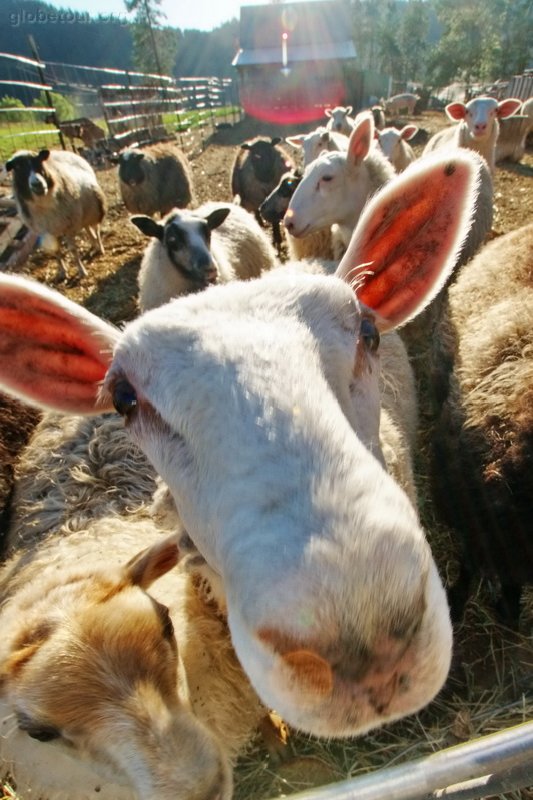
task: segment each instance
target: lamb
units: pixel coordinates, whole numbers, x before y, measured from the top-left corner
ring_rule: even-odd
[[[261,700],[294,726],[317,735],[351,736],[416,711],[436,695],[447,676],[451,654],[451,628],[444,590],[412,502],[387,471],[379,439],[379,332],[392,331],[420,311],[445,282],[471,222],[478,165],[469,152],[458,152],[412,166],[368,203],[349,248],[334,277],[277,269],[258,280],[215,286],[148,312],[119,331],[55,292],[15,276],[0,276],[0,381],[6,389],[36,404],[85,415],[118,409],[133,440],[143,449],[172,493],[182,523],[207,564],[221,579],[227,602],[228,622],[236,653]],[[33,325],[45,313],[47,326]]]
[[[304,175],[291,200],[283,222],[291,236],[298,238],[334,224],[339,225],[339,235],[343,245],[348,246],[356,223],[368,199],[382,186],[395,176],[395,170],[384,155],[374,144],[374,124],[371,112],[362,112],[357,119],[357,123],[350,137],[347,151],[324,152],[306,168]]]
[[[263,225],[259,209],[260,205],[275,187],[283,174],[296,166],[293,159],[281,145],[282,139],[276,136],[269,139],[258,137],[241,144],[234,161],[231,173],[231,188],[233,201],[255,215],[257,222]],[[274,245],[280,253],[281,242],[281,233],[279,224],[273,224],[272,229]]]
[[[307,166],[310,162],[316,159],[321,152],[326,151],[347,150],[348,144],[348,137],[342,133],[338,133],[321,126],[309,133],[305,134],[299,134],[286,137],[286,141],[293,146],[303,150],[303,167]]]
[[[501,591],[499,609],[507,622],[515,624],[519,618],[521,588],[527,582],[531,582],[533,573],[533,544],[531,536],[531,499],[533,492],[533,474],[531,467],[533,448],[533,223],[489,242],[463,269],[449,292],[448,313],[442,322],[437,341],[441,346],[435,357],[435,370],[446,393],[436,399],[441,409],[433,437],[433,461],[432,478],[437,507],[446,522],[457,531],[464,547],[461,573],[451,595],[454,617],[459,618],[468,595],[472,577],[481,571],[499,580]],[[443,364],[451,364],[451,373],[442,377]]]
[[[178,296],[203,289],[212,284],[223,283],[236,279],[245,280],[257,277],[278,264],[276,255],[268,239],[251,214],[235,204],[207,203],[192,211],[174,209],[160,224],[149,217],[133,216],[131,220],[145,235],[153,238],[144,253],[139,274],[139,304],[142,312],[154,308]]]
[[[424,155],[442,147],[461,147],[471,149],[476,151],[485,158],[492,175],[495,170],[495,152],[499,131],[499,120],[509,117],[516,113],[521,106],[521,101],[513,98],[509,98],[499,102],[495,99],[490,97],[478,97],[469,101],[466,105],[460,102],[454,102],[447,105],[445,111],[450,120],[460,123],[446,128],[431,137],[423,151]]]
[[[412,147],[407,143],[418,133],[418,127],[415,125],[406,125],[400,131],[392,127],[388,127],[376,132],[376,138],[384,154],[392,164],[396,172],[402,172],[408,165],[414,161],[416,157]]]
[[[190,800],[231,797],[231,768],[236,756],[249,740],[265,712],[235,658],[225,620],[197,578],[193,558],[148,516],[148,504],[156,484],[153,470],[130,440],[115,414],[88,418],[46,414],[19,464],[10,541],[11,555],[0,571],[0,608],[2,673],[0,679],[0,758],[3,772],[13,775],[21,800],[38,795],[45,800],[85,800],[96,793],[105,800],[130,800],[146,797]]]
[[[52,238],[52,246],[57,252],[60,279],[66,277],[66,269],[57,245],[57,238],[64,236],[76,259],[79,275],[85,277],[88,273],[81,260],[75,241],[75,235],[85,228],[102,255],[104,251],[100,235],[100,224],[106,212],[105,196],[97,181],[94,171],[87,161],[75,153],[43,149],[37,153],[23,150],[16,152],[6,164],[6,171],[13,171],[13,190],[19,214],[26,225],[38,234]]]
[[[331,228],[326,227],[311,234],[297,239],[286,232],[286,241],[290,260],[313,259],[334,260],[337,255]],[[260,212],[266,221],[272,224],[281,222],[287,210],[290,200],[300,181],[302,176],[298,169],[286,173],[281,179],[278,185],[260,206]],[[340,259],[342,253],[336,260]]]
[[[416,104],[420,99],[418,95],[411,93],[402,93],[393,96],[383,102],[386,113],[390,115],[400,114],[404,109],[409,116],[414,115]]]
[[[158,143],[139,149],[129,148],[112,158],[113,162],[118,163],[118,180],[122,199],[128,211],[132,214],[152,215],[159,213],[162,217],[175,207],[183,208],[195,201],[192,173],[188,159],[178,146],[172,143]]]
[[[329,130],[349,136],[354,128],[355,120],[350,115],[353,110],[352,106],[342,107],[344,106],[338,106],[332,109],[325,109],[325,114],[328,118],[327,127]]]
[[[518,114],[500,121],[500,132],[496,143],[495,158],[496,164],[504,160],[508,160],[516,163],[520,162],[525,153],[527,144],[527,139],[530,132],[533,131],[533,112],[532,115]]]

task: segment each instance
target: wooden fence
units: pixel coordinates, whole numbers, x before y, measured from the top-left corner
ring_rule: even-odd
[[[208,136],[220,125],[235,124],[241,117],[236,81],[214,77],[174,79],[170,77],[123,70],[39,61],[7,53],[0,53],[0,162],[4,162],[17,150],[70,146],[83,152],[90,160],[102,158],[127,146],[141,146],[155,141],[177,140],[188,156],[205,146]],[[14,267],[24,255],[25,232],[10,198],[9,180],[5,172],[0,183],[0,261]],[[83,140],[77,139],[82,131],[85,118],[102,128],[101,136],[88,151],[81,148]],[[59,122],[53,93],[57,93],[71,101],[77,112],[75,119]]]

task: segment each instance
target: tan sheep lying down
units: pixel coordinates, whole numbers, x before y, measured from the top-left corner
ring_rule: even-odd
[[[176,536],[170,536],[149,517],[146,509],[155,485],[153,470],[127,436],[117,416],[88,419],[45,415],[20,463],[9,546],[12,553],[0,573],[0,721],[1,774],[13,776],[19,798],[41,797],[45,800],[85,800],[96,795],[107,800],[132,800],[145,797],[161,800],[230,799],[232,791],[231,765],[237,754],[250,739],[264,711],[236,659],[225,620],[198,580],[188,570],[189,557],[176,567],[180,554]]]

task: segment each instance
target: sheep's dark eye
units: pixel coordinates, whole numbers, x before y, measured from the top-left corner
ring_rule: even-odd
[[[321,181],[325,183],[330,182],[333,180],[333,176],[329,175],[324,175],[323,177],[322,175]]]
[[[118,381],[113,387],[112,396],[113,404],[117,412],[127,418],[135,409],[137,405],[137,398],[135,390],[127,380]]]
[[[55,739],[60,738],[61,734],[57,729],[50,725],[44,724],[40,724],[23,713],[19,713],[17,717],[18,726],[20,730],[26,732],[30,737],[42,742],[47,742]]]
[[[373,353],[377,352],[380,342],[380,334],[373,320],[367,317],[362,319],[360,333],[362,340],[369,351]]]

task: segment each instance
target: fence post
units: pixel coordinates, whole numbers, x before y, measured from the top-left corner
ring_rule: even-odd
[[[49,89],[45,88],[47,85],[41,65],[41,61],[35,41],[32,35],[28,35],[29,45],[34,58],[37,63],[37,68],[41,82],[49,107],[54,108],[53,114],[52,116],[54,124],[58,130],[59,139],[63,150],[66,149],[64,138],[60,127],[55,108]]]

